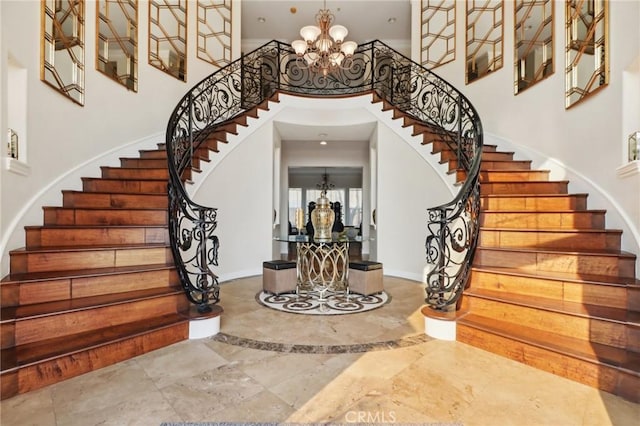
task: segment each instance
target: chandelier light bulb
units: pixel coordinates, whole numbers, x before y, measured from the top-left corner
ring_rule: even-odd
[[[356,42],[350,41],[344,41],[349,32],[345,26],[339,25],[331,25],[335,17],[326,6],[326,1],[325,6],[316,13],[316,25],[309,25],[301,28],[300,33],[303,40],[296,40],[290,44],[297,57],[296,62],[297,66],[311,71],[320,73],[325,77],[330,72],[340,69],[350,69],[353,64],[352,58],[358,46]]]
[[[313,43],[316,39],[321,33],[320,27],[312,25],[310,25],[302,28],[301,27],[300,33],[301,37],[308,43]]]
[[[349,33],[348,32],[347,28],[341,25],[333,25],[329,30],[329,34],[336,42],[337,43],[342,43],[347,35]]]

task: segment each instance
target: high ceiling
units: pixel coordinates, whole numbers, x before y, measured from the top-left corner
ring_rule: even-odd
[[[377,39],[391,44],[397,41],[408,43],[410,36],[410,0],[328,0],[325,5],[335,16],[334,24],[344,25],[350,31],[346,39],[361,43]],[[301,38],[299,34],[300,27],[315,24],[315,14],[324,6],[324,2],[319,0],[244,0],[241,2],[242,14],[242,34],[243,44],[257,46],[274,39],[286,42]]]
[[[410,0],[328,0],[325,5],[335,16],[334,24],[344,25],[350,31],[345,40],[353,40],[359,44],[376,39],[380,40],[395,48],[399,46],[408,46],[410,41],[410,24],[411,4]],[[301,27],[314,24],[317,12],[325,6],[323,0],[242,0],[242,39],[243,51],[247,52],[273,39],[289,43],[296,39],[300,39],[299,31]],[[279,123],[278,127],[283,140],[309,141],[318,141],[323,138],[329,141],[359,141],[368,140],[374,125],[335,127],[328,131],[326,126],[302,126]],[[320,137],[323,132],[326,136]]]

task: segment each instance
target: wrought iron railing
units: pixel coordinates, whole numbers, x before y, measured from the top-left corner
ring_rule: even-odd
[[[166,136],[170,176],[169,185],[169,227],[172,250],[180,278],[188,298],[203,312],[219,301],[218,280],[210,265],[217,266],[219,244],[214,232],[217,225],[217,209],[198,205],[191,200],[183,184],[191,168],[195,152],[221,129],[243,113],[262,104],[279,92],[315,96],[346,96],[367,93],[373,93],[417,121],[428,125],[431,133],[456,153],[458,167],[467,173],[467,178],[452,202],[429,209],[426,242],[427,260],[435,266],[426,278],[426,301],[433,309],[447,310],[458,301],[466,284],[478,237],[479,185],[478,179],[482,144],[482,132],[480,120],[473,106],[457,89],[436,75],[379,41],[370,42],[360,46],[353,58],[353,67],[323,76],[298,67],[293,50],[283,42],[271,41],[204,79],[188,92],[177,105],[169,120]]]

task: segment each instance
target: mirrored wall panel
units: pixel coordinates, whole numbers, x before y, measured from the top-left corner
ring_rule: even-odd
[[[421,5],[421,64],[430,69],[455,60],[455,30],[456,0],[422,0]]]
[[[133,91],[137,91],[137,76],[138,70],[137,41],[138,18],[137,14],[138,0],[97,0],[97,34],[96,41],[97,45],[96,68],[101,72]]]
[[[149,0],[149,63],[182,81],[186,81],[186,62],[187,0]]]
[[[514,93],[517,94],[549,76],[554,72],[553,50],[553,0],[516,0],[514,11],[515,30],[514,35],[515,51],[514,78]]]
[[[218,67],[222,67],[230,63],[232,59],[231,43],[232,25],[232,4],[231,0],[198,0],[197,5],[198,9],[197,26],[197,57],[206,61]]]
[[[84,0],[43,0],[41,4],[42,10],[42,37],[41,80],[45,82],[80,105],[84,105]]]
[[[569,108],[608,84],[609,77],[608,72],[608,2],[604,0],[572,0],[566,2],[565,8],[566,24],[566,88],[565,107]]]
[[[503,66],[503,27],[504,9],[502,0],[467,0],[466,5],[466,83],[470,83],[486,75],[499,69]]]

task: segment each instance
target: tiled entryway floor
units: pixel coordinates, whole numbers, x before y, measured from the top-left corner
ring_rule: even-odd
[[[640,406],[609,394],[460,343],[434,340],[424,336],[423,318],[420,312],[424,297],[422,286],[416,282],[390,277],[384,277],[385,288],[392,298],[389,304],[371,312],[334,316],[310,316],[278,312],[259,305],[254,299],[261,286],[261,277],[251,277],[222,284],[221,305],[225,310],[221,320],[221,332],[216,338],[187,341],[2,402],[0,420],[2,425],[158,425],[164,422],[311,423],[454,423],[468,425],[640,425]]]

